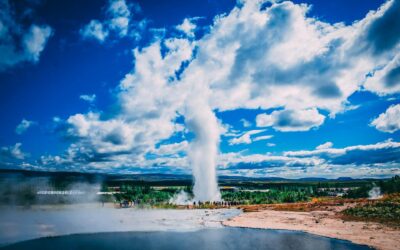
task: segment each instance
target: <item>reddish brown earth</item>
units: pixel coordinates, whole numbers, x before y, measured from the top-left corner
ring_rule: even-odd
[[[389,250],[396,250],[400,249],[400,228],[386,225],[375,222],[356,221],[347,219],[341,215],[341,211],[347,208],[355,205],[375,201],[361,200],[334,200],[319,201],[307,203],[284,204],[264,205],[256,205],[242,206],[241,209],[246,212],[223,222],[224,226],[272,229],[296,230],[323,236],[351,241],[358,244],[368,245],[376,249]]]

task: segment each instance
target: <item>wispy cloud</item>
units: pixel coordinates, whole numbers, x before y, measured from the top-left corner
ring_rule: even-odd
[[[85,39],[93,39],[103,43],[110,35],[114,35],[119,38],[122,38],[130,35],[129,31],[134,25],[136,29],[137,28],[143,28],[144,20],[133,24],[131,20],[133,14],[140,12],[141,10],[139,5],[135,3],[127,4],[125,0],[109,0],[105,13],[105,19],[102,21],[94,19],[80,29],[81,36]],[[138,34],[134,32],[134,35],[137,39]]]
[[[24,162],[23,162],[29,154],[22,151],[21,149],[22,143],[16,143],[15,145],[11,146],[4,146],[0,148],[0,167],[11,168],[22,167],[24,166]]]
[[[28,26],[24,23],[21,22],[22,17],[18,15],[13,6],[8,0],[0,1],[0,54],[1,52],[0,61],[0,71],[2,71],[17,64],[24,62],[30,62],[35,63],[39,61],[40,56],[53,32],[53,29],[47,25],[40,25],[32,23],[31,18],[24,17],[26,22],[30,23]]]
[[[248,144],[253,143],[251,142],[256,139],[251,137],[254,136],[252,135],[258,134],[265,131],[266,130],[251,130],[244,133],[238,137],[233,138],[229,140],[230,145],[243,144]],[[260,138],[261,137],[257,137],[255,138]],[[262,137],[261,140],[263,139]],[[267,139],[269,139],[268,137]]]
[[[22,120],[17,126],[15,130],[15,132],[19,135],[23,134],[24,133],[32,126],[37,125],[37,122],[33,121],[25,120],[27,119],[22,119]]]
[[[94,94],[90,95],[80,95],[80,97],[79,98],[85,101],[86,101],[91,104],[95,102],[96,98],[96,95]]]

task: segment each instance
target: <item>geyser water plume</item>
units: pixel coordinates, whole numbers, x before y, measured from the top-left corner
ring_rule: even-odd
[[[195,135],[195,137],[190,144],[188,152],[188,156],[192,169],[194,180],[194,185],[193,189],[194,195],[194,199],[198,201],[217,201],[221,199],[220,193],[218,187],[216,173],[216,167],[219,143],[220,138],[219,133],[219,125],[214,113],[204,97],[203,99],[200,95],[194,96],[194,95],[187,101],[185,120],[189,128]]]

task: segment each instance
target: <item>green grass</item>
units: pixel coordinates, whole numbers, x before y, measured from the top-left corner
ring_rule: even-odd
[[[360,219],[362,220],[373,221],[392,224],[395,225],[400,226],[400,203],[389,201],[384,201],[375,203],[363,205],[359,205],[353,208],[349,208],[343,211],[343,214],[351,218]]]

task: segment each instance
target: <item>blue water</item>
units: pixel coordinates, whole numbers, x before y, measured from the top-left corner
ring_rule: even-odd
[[[342,250],[357,250],[372,249],[366,246],[358,245],[346,241],[317,236],[300,232],[278,230],[244,229],[242,228],[223,228],[219,229],[207,229],[189,232],[174,232],[170,231],[156,232],[127,232],[83,234],[43,238],[18,243],[0,248],[3,249],[49,249],[53,250],[74,249],[94,249],[98,250],[107,249],[134,249],[141,250],[152,249],[179,250],[183,249],[196,250],[204,249],[213,250],[222,250],[226,249],[233,250],[255,250],[259,249],[278,250],[323,250],[327,249]]]

